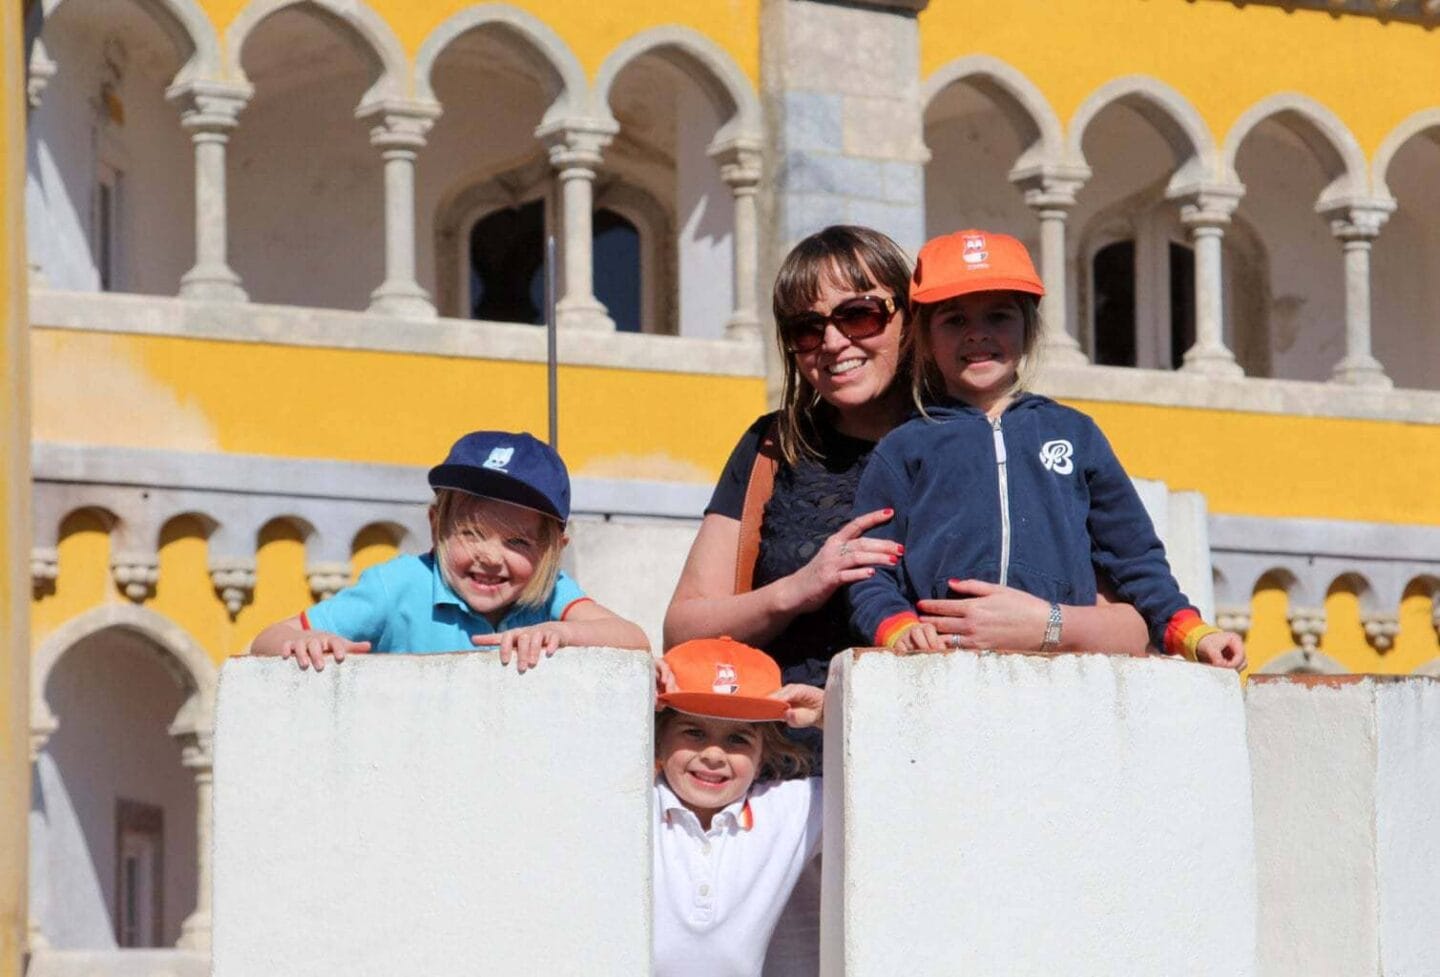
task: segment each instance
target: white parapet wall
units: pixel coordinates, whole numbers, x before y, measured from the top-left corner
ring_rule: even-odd
[[[1440,974],[1440,679],[1422,677],[1358,676],[1255,676],[1246,693],[1253,772],[1260,910],[1259,943],[1261,977],[1402,977]]]
[[[1113,657],[950,654],[905,657],[864,651],[845,653],[832,667],[827,699],[822,973],[828,977],[942,977],[1003,974],[1009,977],[1093,977],[1097,975],[1254,976],[1256,891],[1250,773],[1241,690],[1236,674],[1172,660]]]
[[[652,667],[648,654],[568,648],[523,676],[486,654],[356,656],[317,675],[280,660],[235,659],[224,666],[219,691],[215,748],[214,973],[218,977],[392,977],[399,974],[536,977],[650,974],[650,872],[653,768]]]

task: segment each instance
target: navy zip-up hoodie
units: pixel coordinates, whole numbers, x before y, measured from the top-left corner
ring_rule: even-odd
[[[1133,485],[1098,426],[1087,415],[1041,396],[1021,393],[995,423],[978,409],[950,399],[894,429],[876,447],[859,484],[854,513],[893,507],[894,518],[868,535],[902,542],[906,550],[898,566],[878,566],[873,577],[849,586],[852,626],[869,640],[882,645],[913,617],[918,599],[952,597],[948,580],[971,578],[1006,584],[1053,602],[1086,606],[1096,601],[1096,566],[1112,580],[1120,599],[1135,606],[1146,622],[1155,648],[1165,648],[1165,629],[1174,615],[1190,606],[1172,574],[1161,543]]]

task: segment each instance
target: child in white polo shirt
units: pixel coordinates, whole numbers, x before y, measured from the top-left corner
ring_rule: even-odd
[[[819,853],[822,821],[821,779],[809,776],[809,751],[784,737],[780,724],[817,727],[822,721],[823,691],[805,685],[780,686],[780,668],[767,654],[727,638],[688,641],[672,649],[658,666],[660,689],[656,727],[656,830],[654,836],[654,977],[760,977],[773,930],[802,872]]]

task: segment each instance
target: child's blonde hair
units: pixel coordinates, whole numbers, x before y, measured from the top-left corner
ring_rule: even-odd
[[[755,782],[759,783],[803,778],[809,776],[814,766],[814,754],[809,748],[788,738],[778,722],[756,722],[756,726],[760,735],[761,755]],[[668,724],[683,714],[672,708],[666,708],[655,716],[655,740],[657,747]]]
[[[434,544],[442,573],[446,573],[445,553],[450,545],[464,545],[463,541],[451,538],[464,529],[474,529],[484,534],[498,534],[506,537],[527,532],[518,519],[508,516],[509,509],[524,509],[510,502],[473,495],[457,490],[440,488],[436,490],[436,497],[433,504],[435,532]],[[535,542],[537,551],[534,572],[515,603],[525,607],[543,607],[550,598],[560,567],[561,555],[564,545],[564,526],[556,519],[544,513],[538,513],[540,529]],[[491,501],[504,508],[491,507],[482,513],[476,503],[482,500]],[[446,579],[454,590],[456,584]]]
[[[927,406],[947,393],[943,378],[935,361],[929,335],[932,322],[941,310],[963,298],[977,293],[931,303],[911,303],[916,325],[907,335],[907,349],[902,350],[902,359],[910,363],[912,400],[921,414],[928,417]],[[1037,297],[1024,292],[1006,291],[1020,309],[1023,323],[1022,351],[1014,382],[1005,393],[1010,396],[1030,389],[1039,370],[1043,323],[1039,314]]]

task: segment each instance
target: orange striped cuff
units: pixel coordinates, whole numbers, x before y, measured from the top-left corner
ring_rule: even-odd
[[[907,610],[888,617],[881,622],[876,631],[875,641],[878,646],[893,647],[894,643],[907,631],[920,623],[917,615],[912,611]]]
[[[1167,626],[1164,637],[1165,650],[1167,654],[1178,655],[1190,661],[1197,661],[1196,649],[1199,641],[1210,634],[1219,633],[1220,629],[1206,623],[1194,608],[1186,608],[1173,616]]]
[[[566,605],[559,616],[559,621],[564,621],[573,608],[581,604],[586,603],[594,603],[593,599],[587,596],[577,598]]]

